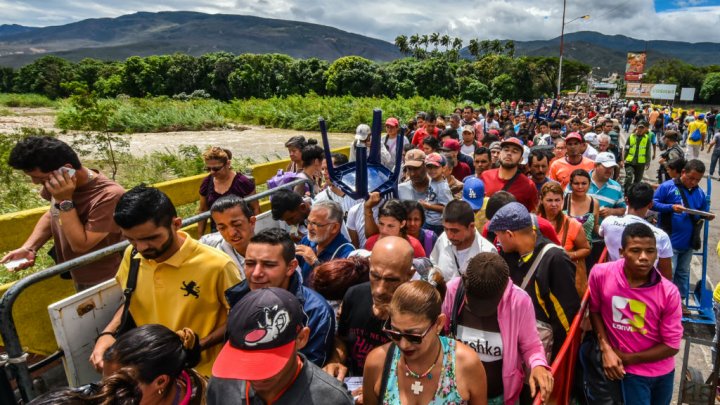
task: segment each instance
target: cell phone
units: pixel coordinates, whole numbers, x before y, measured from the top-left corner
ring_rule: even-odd
[[[29,262],[29,260],[25,258],[21,258],[23,259],[12,260],[5,263],[4,264],[5,268],[9,270],[15,270],[23,264]]]
[[[76,172],[76,170],[72,168],[69,168],[64,166],[59,169],[67,173],[72,177]]]

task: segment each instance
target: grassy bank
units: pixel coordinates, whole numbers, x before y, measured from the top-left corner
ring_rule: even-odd
[[[36,94],[26,94],[4,93],[0,93],[0,106],[9,107],[26,107],[30,108],[49,107],[54,107],[57,103],[44,96]]]
[[[243,123],[306,131],[318,129],[318,117],[324,117],[328,125],[328,130],[336,132],[353,132],[359,123],[371,123],[373,108],[381,108],[384,118],[392,116],[398,117],[403,122],[415,116],[418,111],[435,111],[445,114],[453,111],[457,104],[450,100],[435,97],[428,99],[419,97],[407,98],[386,98],[352,97],[289,96],[284,98],[237,100],[225,105],[221,111],[224,116],[233,121]]]
[[[107,122],[108,130],[115,132],[133,133],[181,131],[186,130],[202,130],[225,126],[226,120],[219,112],[222,106],[221,102],[213,100],[178,101],[167,98],[149,98],[145,99],[131,98],[117,98],[115,99],[102,99],[97,102],[103,110],[108,112]],[[78,130],[82,129],[101,130],[101,128],[87,127],[83,112],[66,100],[61,103],[56,119],[56,127],[67,130]]]
[[[163,98],[133,99],[129,98],[103,99],[97,102],[109,112],[108,123],[109,130],[116,132],[159,132],[189,130],[199,130],[220,127],[230,122],[248,124],[263,125],[278,128],[300,130],[318,130],[318,117],[325,117],[330,131],[341,132],[353,132],[359,123],[371,123],[373,108],[382,108],[384,117],[396,116],[404,121],[413,117],[419,111],[436,111],[447,114],[458,105],[454,101],[438,98],[375,98],[346,96],[342,97],[323,97],[311,95],[307,96],[291,96],[284,98],[238,100],[226,103],[215,100],[200,99],[184,101]],[[88,128],[81,111],[67,101],[62,101],[56,120],[57,127],[68,130],[95,129],[100,128]]]

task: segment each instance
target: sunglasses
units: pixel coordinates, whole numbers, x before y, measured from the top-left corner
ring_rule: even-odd
[[[223,165],[224,166],[220,166],[212,167],[207,166],[203,169],[208,172],[212,171],[215,172],[219,171],[225,166]]]
[[[390,339],[397,343],[403,338],[407,341],[412,344],[420,344],[424,338],[430,331],[433,327],[435,323],[434,322],[426,329],[424,333],[420,334],[412,334],[400,332],[395,330],[391,329],[390,322],[389,318],[385,323],[381,331],[386,334]]]

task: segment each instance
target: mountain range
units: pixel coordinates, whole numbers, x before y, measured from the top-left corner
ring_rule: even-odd
[[[210,52],[225,51],[236,53],[282,53],[298,58],[316,57],[331,61],[343,56],[356,55],[382,62],[402,57],[395,46],[387,41],[347,32],[336,28],[317,24],[241,15],[211,14],[192,12],[139,12],[114,18],[88,19],[60,26],[32,27],[17,25],[0,25],[0,66],[20,67],[44,55],[52,54],[74,61],[88,57],[111,60],[123,60],[131,56],[145,56],[180,52],[196,56]],[[582,31],[565,35],[564,57],[577,60],[598,68],[600,74],[624,71],[626,52],[647,50],[649,65],[661,59],[676,58],[695,65],[720,64],[720,43],[691,43],[671,41],[644,41],[620,35],[606,35],[595,32]],[[558,56],[560,37],[547,40],[516,41],[516,55]]]

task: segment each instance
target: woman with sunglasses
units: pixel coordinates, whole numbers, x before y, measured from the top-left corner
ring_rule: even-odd
[[[465,274],[450,281],[442,308],[447,330],[460,341],[469,345],[478,358],[482,361],[487,378],[487,396],[489,405],[516,404],[521,397],[526,368],[530,370],[529,391],[530,397],[539,392],[543,400],[547,399],[552,389],[553,382],[542,343],[535,327],[536,321],[532,300],[526,292],[511,281],[507,262],[496,253],[481,253],[470,259]],[[522,403],[531,403],[531,398],[523,398]]]
[[[363,391],[363,403],[367,405],[386,404],[390,405],[401,404],[487,404],[485,371],[475,351],[464,344],[440,335],[445,323],[445,316],[441,311],[442,297],[434,286],[425,281],[416,280],[404,283],[394,293],[389,308],[390,316],[383,329],[392,342],[375,349],[368,355],[364,368]]]
[[[239,172],[234,171],[231,164],[232,154],[229,150],[217,147],[211,147],[203,153],[205,169],[209,174],[202,182],[199,190],[200,196],[200,213],[208,211],[214,202],[221,197],[228,195],[234,195],[243,198],[256,194],[255,182]],[[261,214],[258,200],[247,203],[256,215]],[[205,232],[206,220],[201,220],[198,224],[198,236],[202,236]],[[215,225],[211,218],[211,232],[216,232]]]

